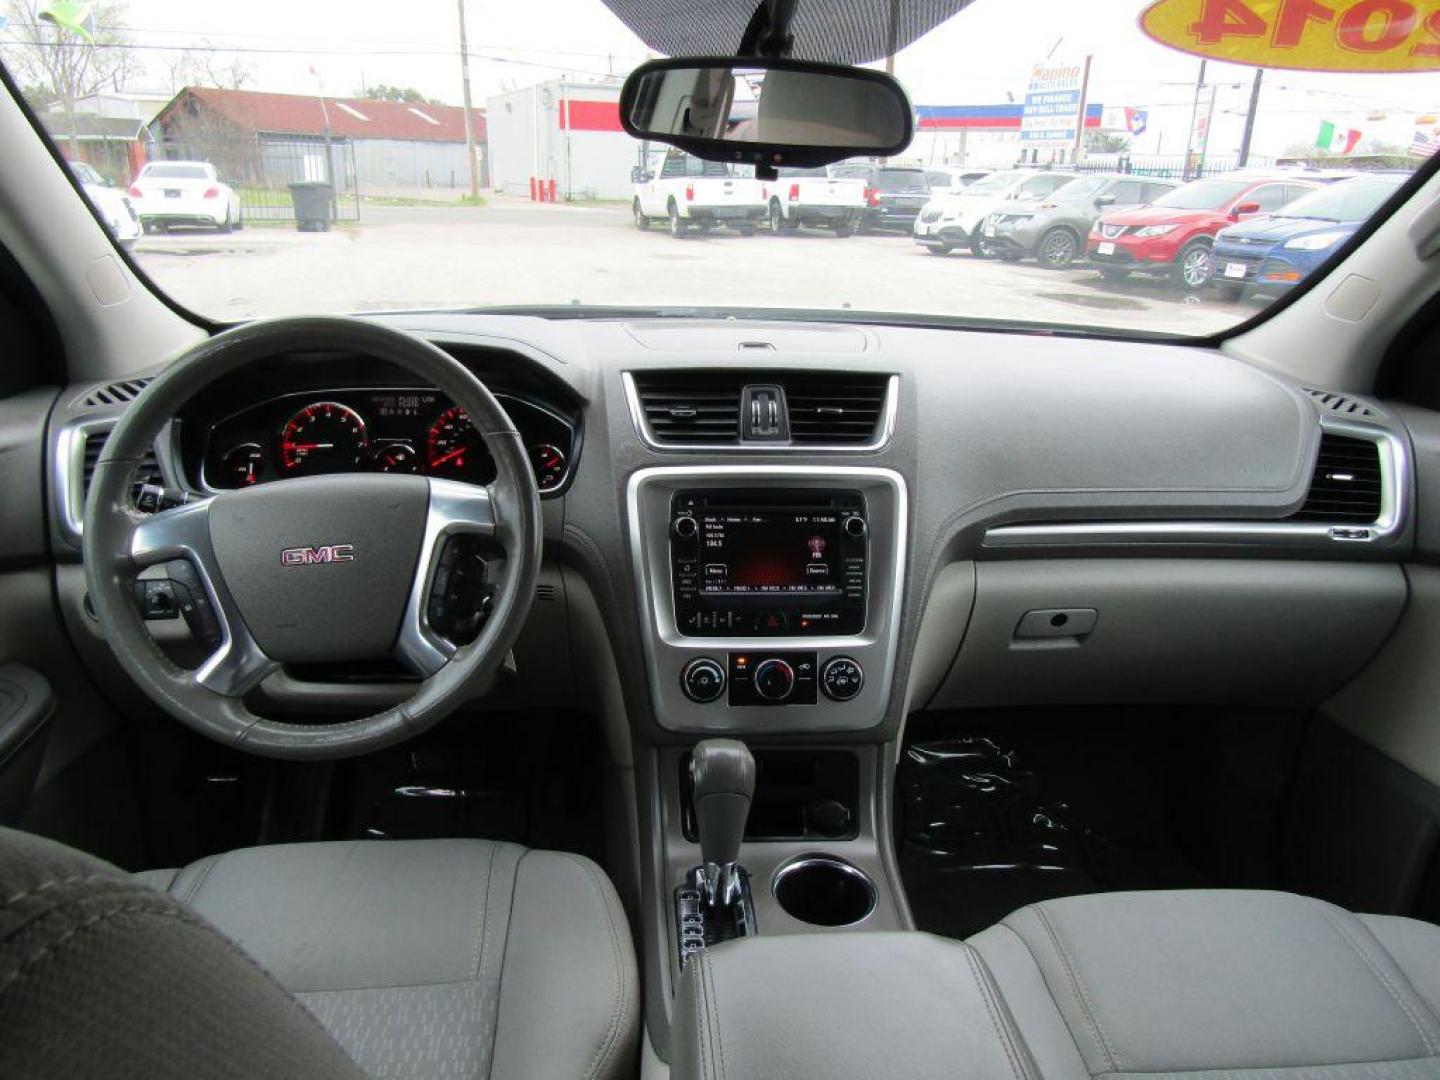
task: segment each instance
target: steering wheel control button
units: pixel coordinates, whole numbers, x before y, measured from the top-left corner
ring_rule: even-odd
[[[729,654],[730,687],[729,702],[732,706],[747,705],[770,706],[813,704],[817,703],[817,657],[815,652],[762,652],[736,652]]]
[[[826,661],[821,671],[821,684],[827,697],[836,701],[847,701],[855,697],[863,687],[864,679],[863,671],[858,662],[847,656],[836,656]]]
[[[703,704],[712,702],[721,696],[726,686],[726,672],[717,660],[702,656],[686,664],[682,672],[681,679],[682,689],[691,700]]]

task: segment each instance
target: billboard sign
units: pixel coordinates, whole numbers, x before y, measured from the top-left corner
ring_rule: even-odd
[[[1076,144],[1084,105],[1086,66],[1084,62],[1045,62],[1034,65],[1026,90],[1021,119],[1021,143],[1028,147],[1071,147]]]

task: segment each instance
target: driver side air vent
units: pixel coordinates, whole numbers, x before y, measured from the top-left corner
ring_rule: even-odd
[[[1376,412],[1360,400],[1329,391],[1306,387],[1304,391],[1314,399],[1319,407],[1340,415],[1355,417],[1372,417]]]
[[[1306,502],[1292,517],[1297,520],[1366,524],[1374,522],[1381,513],[1382,489],[1379,447],[1373,441],[1325,432],[1321,437],[1319,451]]]
[[[92,479],[108,437],[108,431],[92,431],[84,437],[83,448],[81,507],[83,512],[83,503],[88,494]],[[132,497],[137,497],[143,485],[163,485],[164,480],[154,451],[152,447],[137,466],[132,485]]]
[[[136,398],[139,394],[152,380],[148,377],[117,381],[94,388],[81,402],[82,407],[96,408],[126,403]]]

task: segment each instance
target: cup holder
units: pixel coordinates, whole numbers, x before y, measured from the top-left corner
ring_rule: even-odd
[[[864,920],[873,912],[877,901],[877,890],[869,876],[852,864],[831,856],[815,855],[801,857],[781,867],[772,878],[772,892],[784,911],[798,920],[815,925],[832,927],[849,926]]]

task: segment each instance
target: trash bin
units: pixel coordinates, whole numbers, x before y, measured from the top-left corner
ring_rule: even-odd
[[[315,181],[289,183],[298,231],[329,231],[331,227],[331,206],[334,190],[330,183]]]

